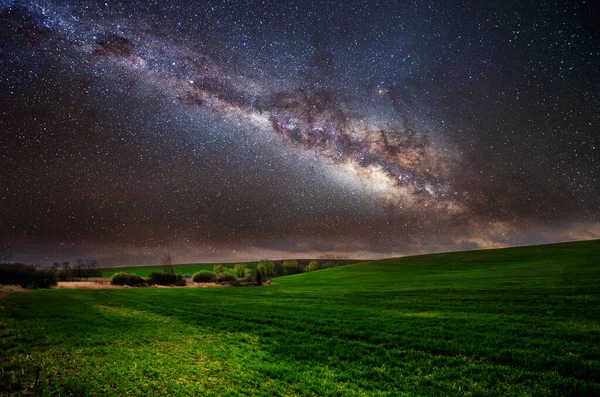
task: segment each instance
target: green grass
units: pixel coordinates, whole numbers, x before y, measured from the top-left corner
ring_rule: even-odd
[[[107,268],[101,269],[101,277],[111,277],[113,274],[121,272],[138,274],[141,277],[148,277],[151,272],[163,272],[163,266],[158,265],[156,266],[121,267],[119,268]],[[209,263],[207,264],[177,264],[173,266],[177,274],[187,274],[192,275],[196,272],[203,270],[213,271],[215,264],[213,263]],[[238,263],[247,263],[248,268],[256,268],[256,262],[235,262]],[[227,264],[223,264],[224,268],[233,268],[236,263],[229,263]]]
[[[64,395],[264,395],[391,396],[414,395],[600,395],[600,240],[556,245],[421,256],[364,263],[279,278],[275,286],[207,289],[42,290],[16,294],[0,309],[0,384],[5,394]]]

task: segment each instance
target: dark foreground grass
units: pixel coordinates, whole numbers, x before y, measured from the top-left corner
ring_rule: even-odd
[[[600,383],[600,241],[534,247],[424,256],[359,264],[280,278],[272,287],[205,289],[52,290],[15,294],[0,311],[0,333],[1,391],[6,394],[88,395],[329,395],[333,396],[376,395],[599,395]]]

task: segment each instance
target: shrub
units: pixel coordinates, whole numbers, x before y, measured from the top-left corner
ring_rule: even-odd
[[[222,273],[224,271],[223,266],[222,264],[215,264],[214,267],[214,273],[217,274]]]
[[[146,285],[146,281],[141,277],[139,275],[135,274],[131,273],[133,274],[129,274],[128,283],[127,285],[134,286],[139,286]]]
[[[41,269],[34,267],[36,266],[21,264],[0,264],[0,279],[2,284],[11,285],[19,285],[24,288],[50,288],[55,285],[56,285],[57,281],[55,274],[49,269]]]
[[[316,260],[312,260],[308,265],[306,269],[308,270],[306,271],[313,271],[318,270],[321,268],[320,263]]]
[[[148,283],[153,284],[166,286],[167,285],[171,285],[175,284],[177,280],[177,276],[174,274],[166,273],[162,272],[152,272],[148,277]]]
[[[234,265],[233,271],[236,276],[236,277],[241,278],[245,277],[247,266],[246,264],[240,264],[242,263]]]
[[[111,280],[111,284],[114,285],[127,285],[129,274],[121,272],[112,275]]]
[[[198,272],[197,272],[192,276],[192,280],[195,282],[214,282],[216,278],[214,273],[209,271],[203,270]]]
[[[233,274],[226,272],[222,272],[217,274],[216,275],[216,281],[219,282],[230,282],[236,280],[236,278]]]
[[[186,286],[187,284],[187,282],[183,275],[177,275],[176,278],[176,282],[175,280],[174,286]]]
[[[192,275],[188,274],[183,274],[182,277],[184,279],[191,279],[192,277]]]
[[[117,285],[138,286],[145,285],[145,280],[141,277],[136,274],[130,274],[121,272],[113,275],[111,279],[111,285]]]

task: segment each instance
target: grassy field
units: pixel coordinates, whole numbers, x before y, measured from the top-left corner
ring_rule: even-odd
[[[600,240],[545,246],[421,256],[365,263],[278,278],[276,286],[206,289],[44,290],[16,294],[0,303],[0,393],[47,395],[265,395],[393,396],[412,395],[600,395]]]

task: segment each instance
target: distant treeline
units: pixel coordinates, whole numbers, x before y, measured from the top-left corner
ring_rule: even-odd
[[[163,272],[151,272],[148,277],[144,278],[135,273],[118,272],[112,275],[111,284],[116,285],[138,287],[145,287],[154,285],[177,286],[185,286],[190,278],[197,283],[218,283],[236,286],[251,285],[261,285],[270,278],[335,267],[356,262],[347,260],[326,261],[312,260],[288,260],[280,261],[262,260],[257,263],[255,268],[248,267],[247,263],[237,263],[231,268],[221,264],[214,264],[213,271],[203,270],[191,274],[175,274],[177,266],[170,263],[170,256],[168,261],[163,260]]]
[[[86,280],[92,277],[101,277],[101,270],[99,269],[97,260],[93,259],[77,259],[76,263],[71,266],[69,262],[64,262],[60,263],[56,262],[51,265],[49,269],[56,277],[58,281],[75,281]]]
[[[274,277],[294,274],[336,267],[356,263],[356,260],[297,260],[292,260],[277,261],[263,260],[257,263],[257,267],[264,275]]]
[[[101,277],[101,272],[95,259],[78,259],[72,267],[69,262],[54,263],[46,269],[36,265],[29,265],[20,263],[0,264],[0,284],[9,285],[19,285],[24,288],[49,288],[57,284],[58,281],[73,281],[86,280],[92,277]]]
[[[39,266],[16,263],[10,264],[0,264],[0,284],[20,285],[24,288],[48,288],[54,286],[59,281],[80,281],[95,277],[102,277],[102,272],[95,259],[78,259],[72,266],[69,262],[53,263],[50,267],[44,268]],[[249,267],[244,263],[235,264],[233,268],[228,268],[220,264],[214,264],[214,272],[205,272],[197,273],[199,282],[204,278],[219,282],[232,282],[236,280],[246,282],[255,282],[260,285],[263,279],[342,266],[357,262],[352,260],[287,260],[281,261],[261,260],[257,264],[255,269]],[[152,272],[147,279],[135,278],[133,273],[128,276],[124,273],[119,273],[119,277],[113,280],[116,284],[125,285],[185,285],[185,278],[192,278],[192,275],[175,275],[176,265],[172,265],[170,255],[167,259],[163,258],[164,272]]]
[[[24,288],[49,288],[57,284],[56,276],[47,269],[38,268],[38,266],[15,263],[13,264],[0,264],[0,285],[19,285]]]

